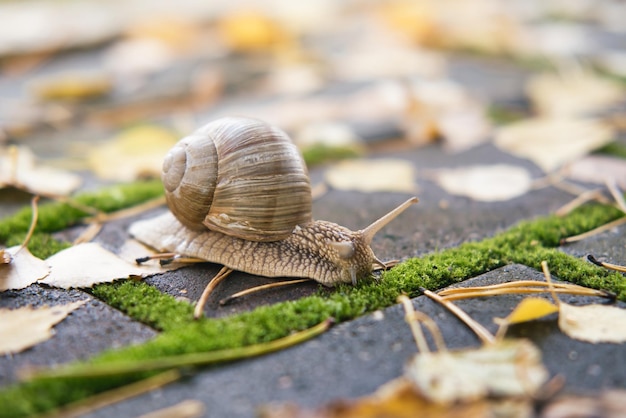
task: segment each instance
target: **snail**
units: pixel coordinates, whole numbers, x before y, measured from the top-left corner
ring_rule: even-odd
[[[162,178],[169,211],[155,218],[131,224],[130,233],[138,240],[158,250],[196,258],[224,265],[223,278],[233,270],[269,277],[290,277],[312,279],[326,286],[347,283],[356,284],[358,279],[370,276],[374,265],[386,266],[373,253],[370,243],[377,232],[418,199],[413,197],[364,229],[353,231],[332,222],[311,219],[311,191],[307,168],[296,146],[282,130],[255,119],[227,117],[213,121],[178,142],[164,158]]]

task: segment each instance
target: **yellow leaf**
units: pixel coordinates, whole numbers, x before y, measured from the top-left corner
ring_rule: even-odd
[[[219,25],[220,32],[229,46],[236,51],[251,51],[268,49],[278,45],[290,44],[291,38],[289,34],[275,22],[266,16],[257,12],[243,11],[223,18]]]
[[[74,310],[86,303],[86,299],[65,305],[50,307],[43,307],[35,309],[31,306],[24,307],[12,310],[6,309],[0,309],[0,355],[5,355],[20,352],[24,350],[49,339],[53,334],[52,327],[61,321]]]
[[[555,312],[559,311],[559,308],[548,300],[541,298],[529,297],[522,300],[508,317],[503,319],[499,319],[495,322],[502,322],[508,324],[514,324],[526,322],[541,318]]]
[[[97,175],[104,179],[122,181],[132,181],[142,177],[160,177],[163,158],[170,148],[176,143],[177,139],[170,131],[159,127],[146,125],[132,128],[122,132],[116,137],[104,144],[93,149],[88,156],[89,164]]]
[[[49,78],[36,81],[31,85],[31,89],[37,97],[46,100],[82,100],[91,99],[103,96],[107,94],[111,91],[113,85],[111,80],[108,75],[101,73],[89,74],[91,73],[63,73]]]
[[[397,159],[383,159],[373,160],[359,159],[357,160],[349,160],[343,161],[330,168],[326,172],[326,180],[331,187],[341,190],[355,190],[365,192],[388,191],[397,191],[413,193],[418,189],[414,179],[415,175],[414,168],[409,161]]]

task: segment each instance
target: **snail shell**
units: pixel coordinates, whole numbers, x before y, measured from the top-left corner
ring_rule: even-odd
[[[311,190],[306,166],[297,148],[282,130],[258,120],[238,117],[228,117],[213,121],[178,142],[164,158],[162,177],[166,199],[170,210],[183,225],[196,231],[208,229],[246,240],[257,241],[277,241],[288,237],[296,226],[311,222]]]

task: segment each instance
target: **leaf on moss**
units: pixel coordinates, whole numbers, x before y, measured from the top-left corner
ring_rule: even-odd
[[[525,396],[534,394],[547,380],[549,375],[541,360],[541,352],[528,340],[512,340],[510,341],[499,341],[495,344],[485,345],[477,349],[470,349],[451,352],[421,353],[414,356],[407,366],[405,374],[425,397],[436,403],[449,404],[459,401],[470,401],[492,396]]]
[[[150,275],[167,271],[167,268],[156,265],[139,265],[123,259],[95,243],[85,243],[71,247],[56,254],[46,260],[50,266],[52,272],[41,282],[50,286],[62,288],[87,288],[99,283],[111,282],[118,279],[125,279],[131,277],[146,277]]]
[[[0,354],[3,355],[17,353],[47,340],[53,336],[53,332],[52,327],[60,322],[73,311],[87,302],[83,300],[64,305],[49,307],[33,308],[32,306],[28,306],[12,310],[6,309],[0,309]]]
[[[121,133],[116,137],[100,146],[93,148],[88,157],[89,165],[100,178],[119,181],[133,181],[139,178],[160,177],[163,157],[176,142],[177,138],[168,130],[155,126],[146,126],[133,127]]]
[[[475,200],[488,202],[508,200],[523,195],[530,190],[532,180],[530,174],[523,167],[502,164],[494,165],[475,166],[460,168],[436,170],[435,175],[436,182],[449,193],[469,197]]]
[[[82,181],[80,177],[74,174],[59,169],[38,165],[36,164],[35,157],[31,150],[26,147],[0,147],[0,189],[8,186],[25,189],[30,192],[47,196],[52,195],[63,196],[68,195],[80,186]]]
[[[622,343],[626,341],[626,310],[617,307],[595,304],[583,306],[575,306],[560,302],[559,326],[562,332],[572,338],[593,343]]]
[[[607,125],[597,121],[578,119],[556,118],[543,118],[539,117],[513,123],[499,129],[495,137],[494,142],[499,148],[516,156],[529,159],[546,172],[550,172],[570,162],[577,160],[590,152],[611,142],[614,137],[613,129]]]
[[[10,263],[4,264],[0,264],[0,292],[10,290],[22,289],[42,279],[48,275],[50,270],[46,262],[32,255],[27,247],[15,246],[4,250],[5,253],[10,255],[11,259]]]
[[[326,173],[326,181],[332,187],[339,190],[353,190],[365,192],[390,191],[413,193],[417,190],[417,185],[415,182],[415,173],[412,164],[408,161],[397,159],[381,159],[373,160],[363,159],[343,161],[328,169]]]

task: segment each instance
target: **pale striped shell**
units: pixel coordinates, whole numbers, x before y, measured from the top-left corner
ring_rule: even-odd
[[[275,241],[283,239],[291,233],[295,226],[311,222],[311,189],[306,166],[296,146],[282,130],[255,119],[228,117],[213,121],[178,142],[164,158],[162,179],[169,208],[182,224],[194,230],[208,229],[251,241]]]

